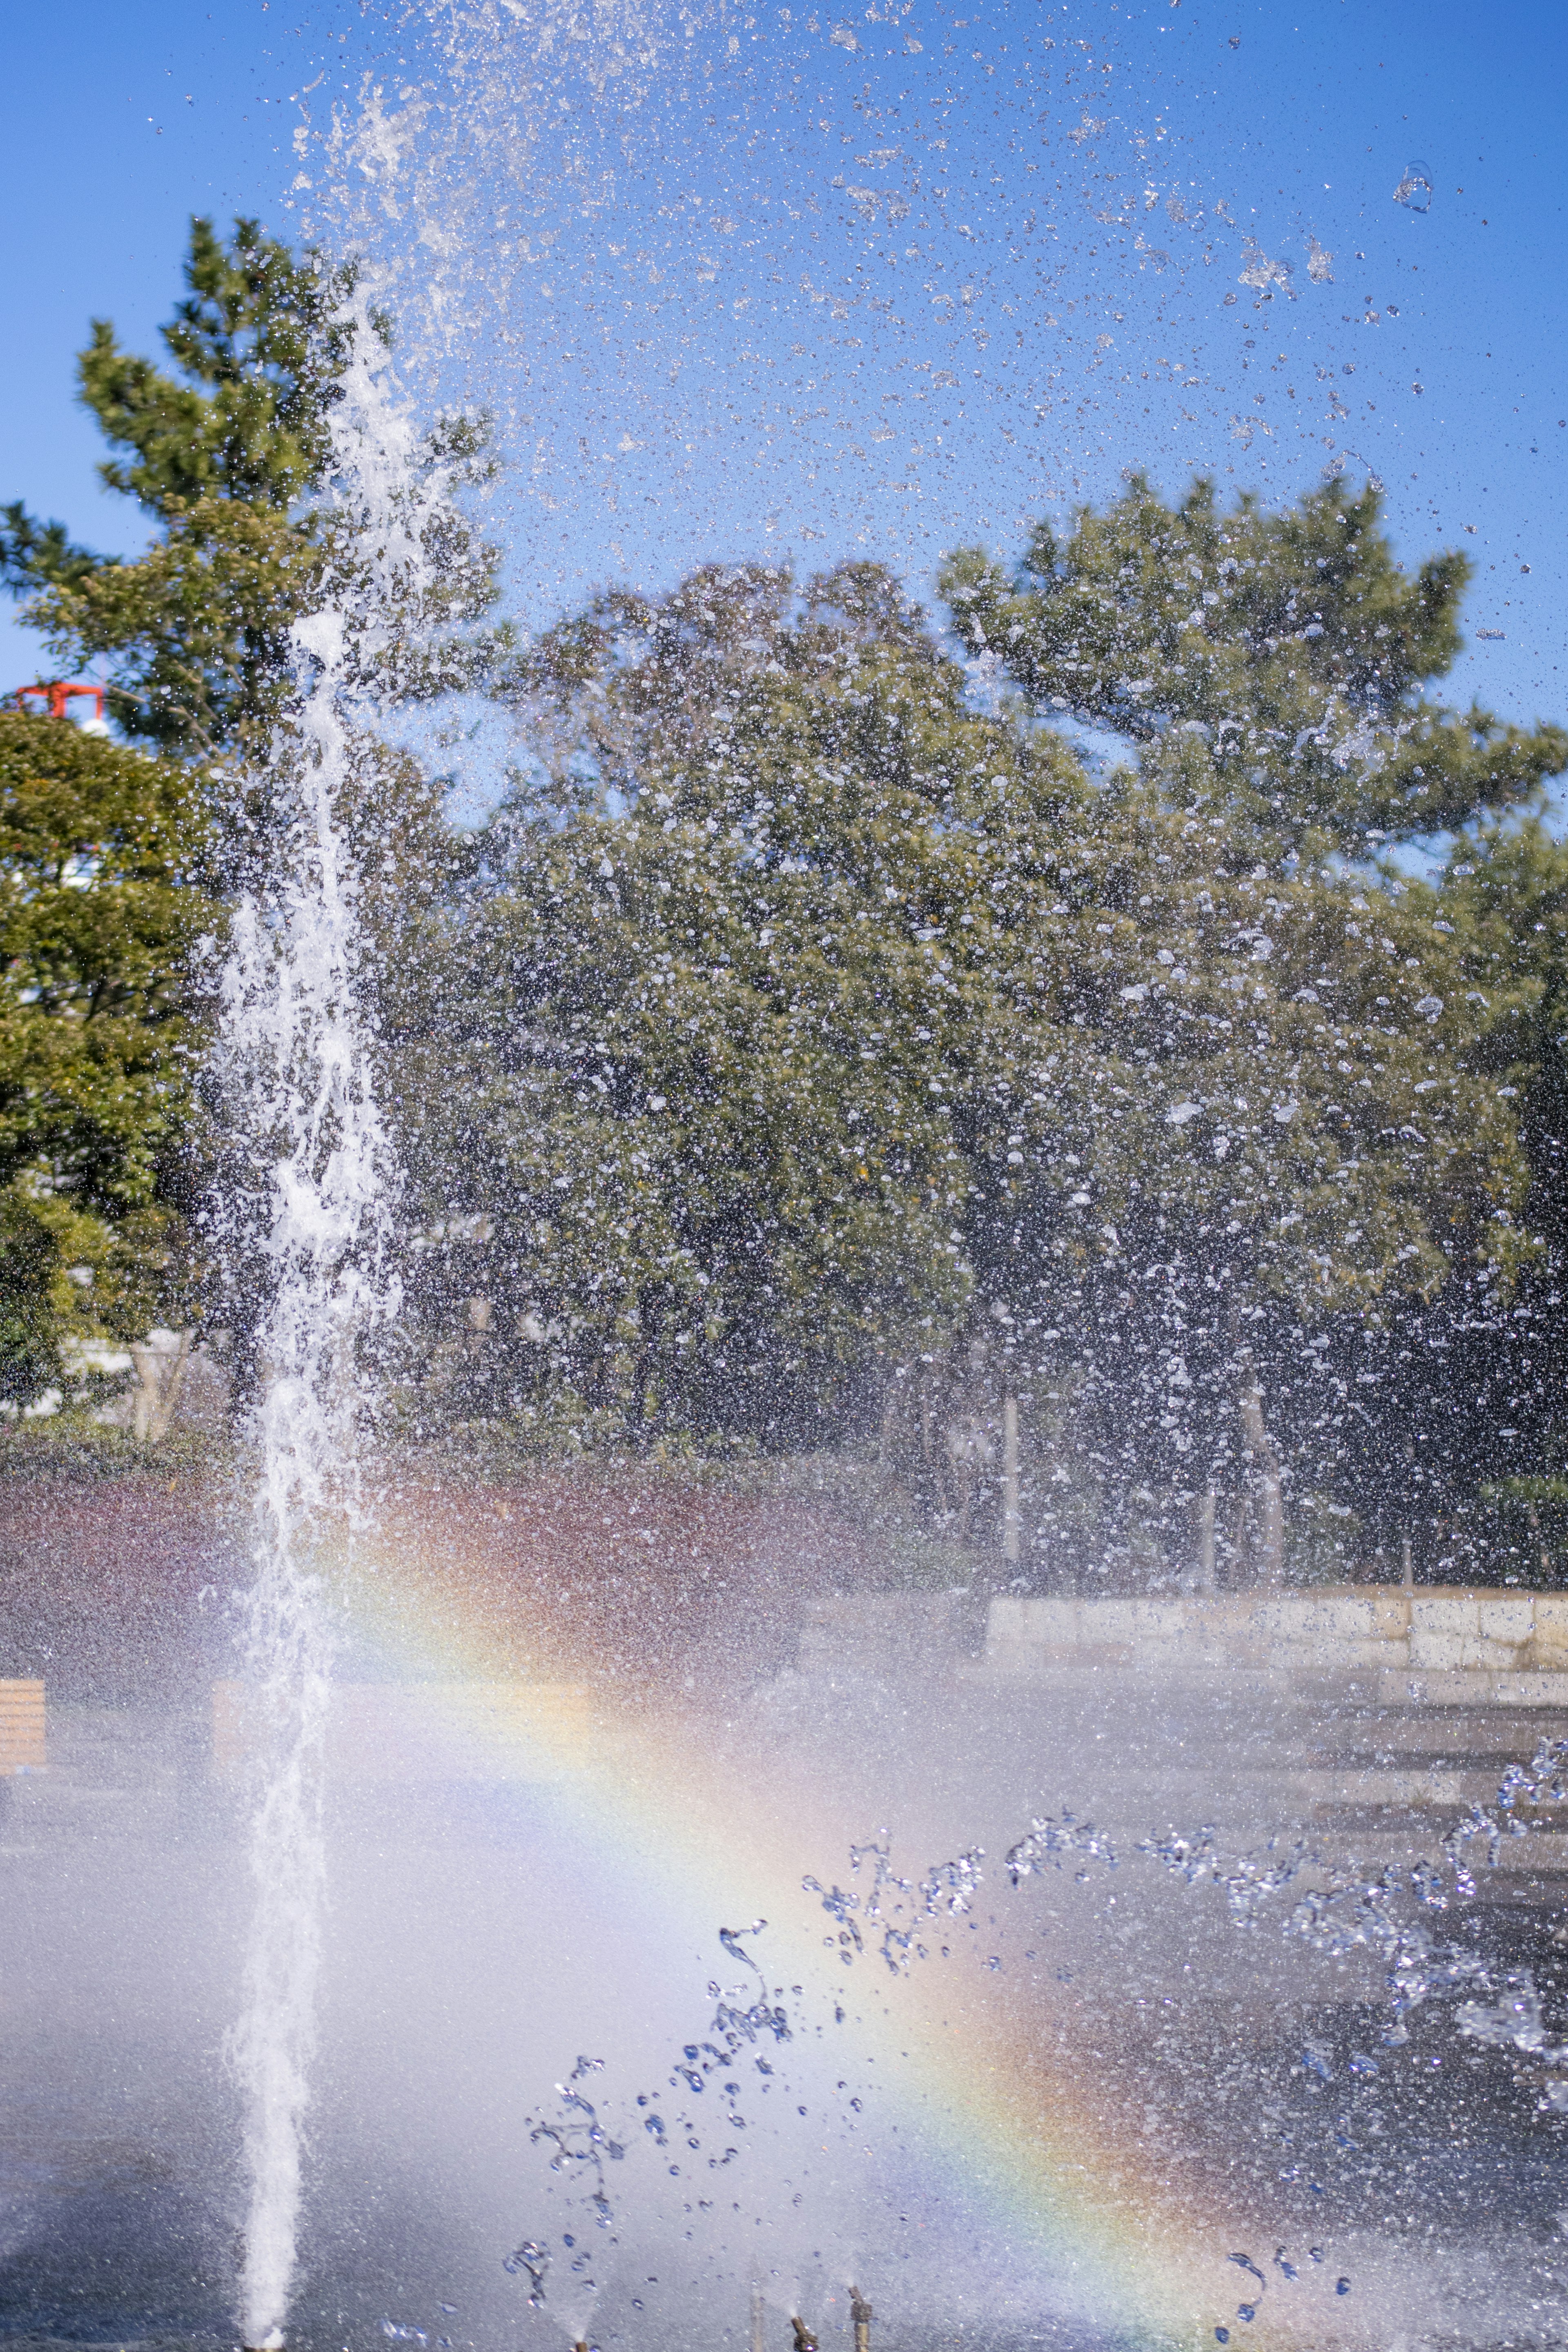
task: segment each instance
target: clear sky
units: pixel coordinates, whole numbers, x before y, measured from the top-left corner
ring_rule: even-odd
[[[1568,10],[1536,0],[1479,12],[1447,0],[826,0],[782,8],[753,0],[471,0],[459,14],[261,0],[114,7],[89,0],[61,16],[37,10],[12,32],[17,106],[0,162],[11,240],[11,331],[0,365],[1,488],[103,548],[132,550],[142,520],[95,486],[96,436],[72,400],[71,362],[90,315],[110,315],[131,346],[149,350],[174,298],[186,215],[255,211],[280,233],[367,242],[392,278],[410,398],[486,401],[509,460],[491,513],[523,622],[543,623],[613,575],[658,587],[702,558],[768,552],[811,569],[847,552],[879,554],[925,595],[943,549],[974,540],[1011,552],[1035,516],[1110,496],[1134,466],[1173,492],[1197,469],[1274,500],[1298,495],[1332,465],[1379,476],[1403,556],[1458,543],[1476,561],[1468,649],[1448,691],[1523,719],[1568,710],[1568,410],[1563,134]],[[37,645],[5,620],[5,683],[37,674]],[[1413,163],[1432,183],[1426,211],[1394,198]]]

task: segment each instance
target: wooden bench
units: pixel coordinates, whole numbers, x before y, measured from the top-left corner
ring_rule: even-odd
[[[45,1685],[41,1679],[0,1679],[0,1776],[41,1771],[47,1768]]]

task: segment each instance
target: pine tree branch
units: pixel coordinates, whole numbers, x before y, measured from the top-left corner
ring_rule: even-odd
[[[113,559],[102,557],[70,541],[66,525],[57,520],[41,523],[28,514],[22,501],[16,499],[0,508],[0,585],[16,597],[51,588],[74,588],[112,564]]]

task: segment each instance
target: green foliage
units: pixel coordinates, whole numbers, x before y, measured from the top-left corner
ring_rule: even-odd
[[[163,1199],[170,1160],[179,1151],[190,1108],[189,973],[194,944],[215,913],[201,887],[207,835],[199,798],[184,771],[51,719],[0,713],[0,1392],[15,1397],[56,1370],[65,1335],[140,1334],[178,1287],[179,1223]]]
[[[389,326],[355,298],[355,269],[290,251],[243,219],[226,242],[196,219],[185,266],[186,295],[163,335],[167,365],[122,352],[108,322],[97,321],[79,365],[80,394],[114,452],[100,469],[107,486],[134,499],[155,530],[144,554],[124,561],[97,556],[14,505],[0,515],[0,572],[61,667],[106,666],[111,713],[122,730],[185,762],[182,770],[29,721],[0,722],[13,824],[7,1000],[0,1014],[0,1185],[11,1189],[12,1353],[24,1388],[71,1335],[142,1331],[162,1316],[191,1313],[200,1288],[175,1208],[215,1182],[244,1181],[224,1106],[194,1115],[188,948],[216,914],[202,895],[262,877],[287,824],[296,668],[310,667],[310,616],[327,606],[342,614],[351,664],[384,708],[468,686],[510,639],[472,626],[495,601],[494,560],[461,512],[458,494],[490,470],[482,419],[444,415],[413,455],[397,496],[422,557],[364,593],[386,514],[370,515],[351,475],[327,481],[334,408],[365,391],[348,379],[367,336],[389,340]],[[405,985],[428,933],[422,909],[452,866],[436,786],[408,758],[359,737],[347,743],[341,815],[364,877],[362,901],[384,992]],[[266,1287],[262,1267],[234,1265],[224,1307],[243,1344]]]
[[[658,1443],[820,1444],[876,1424],[906,1472],[966,1524],[1000,1387],[1047,1381],[1073,1399],[1075,1446],[1098,1411],[1151,1446],[1200,1444],[1194,1419],[1232,1424],[1241,1350],[1267,1359],[1285,1334],[1388,1326],[1468,1270],[1512,1265],[1528,1168],[1467,1003],[1468,946],[1427,887],[1289,857],[1264,867],[1170,757],[1160,783],[1122,770],[1097,787],[1051,729],[973,708],[964,677],[884,573],[856,565],[799,588],[776,571],[709,566],[659,603],[616,593],[549,635],[508,680],[542,763],[485,841],[439,952],[451,979],[439,1004],[405,1003],[390,1028],[408,1146],[429,1214],[416,1280],[424,1410]],[[1161,1271],[1205,1286],[1214,1307],[1163,1360],[1203,1402],[1154,1392],[1160,1322],[1173,1311]],[[1044,1408],[1031,1415],[1036,1450],[1057,1446]]]
[[[0,1192],[0,1401],[14,1407],[35,1399],[62,1374],[61,1339],[73,1322],[76,1302],[62,1251],[59,1229],[39,1205],[8,1187]]]
[[[1522,731],[1476,708],[1461,715],[1425,698],[1421,687],[1449,670],[1461,646],[1458,612],[1470,567],[1458,552],[1435,557],[1406,580],[1379,524],[1380,496],[1370,488],[1353,499],[1337,480],[1275,514],[1247,495],[1223,514],[1206,480],[1171,509],[1138,476],[1103,516],[1083,508],[1065,539],[1040,524],[1014,575],[976,548],[957,552],[943,570],[942,591],[967,650],[992,653],[1041,713],[1058,711],[1114,728],[1138,744],[1145,772],[1158,783],[1176,745],[1180,789],[1273,849],[1364,848],[1366,837],[1427,835],[1526,801],[1543,779],[1568,768],[1568,730],[1551,725]]]
[[[1029,946],[1037,1058],[1014,1142],[1030,1173],[1007,1186],[1031,1217],[1030,1259],[1049,1249],[1070,1265],[1159,1250],[1161,1234],[1311,1320],[1342,1308],[1364,1310],[1387,1289],[1430,1293],[1461,1259],[1497,1249],[1495,1211],[1520,1200],[1525,1173],[1510,1112],[1489,1075],[1468,1065],[1462,961],[1427,890],[1390,877],[1384,885],[1299,865],[1271,873],[1236,859],[1226,827],[1199,809],[1172,812],[1146,784],[1123,772],[1094,800],[1092,826],[1052,845],[1037,878],[1047,897]]]
[[[110,713],[126,734],[180,755],[233,754],[259,767],[272,745],[292,687],[291,629],[326,600],[343,604],[363,563],[359,515],[322,496],[332,416],[359,335],[389,336],[387,321],[353,307],[356,269],[291,251],[243,219],[226,246],[207,220],[194,220],[184,273],[188,291],[162,336],[174,373],[121,350],[110,322],[98,320],[79,362],[79,395],[117,452],[99,468],[107,486],[134,499],[158,529],[145,554],[127,560],[101,557],[72,543],[62,523],[39,524],[17,503],[0,510],[0,583],[30,599],[25,613],[63,668],[108,664]],[[416,648],[405,658],[374,656],[377,687],[399,696],[427,696],[469,683],[510,642],[505,634],[468,641],[462,631],[495,602],[494,553],[478,541],[449,494],[488,472],[483,423],[458,416],[440,420],[423,450],[422,468],[442,489],[421,528],[439,583],[417,604],[411,596],[389,637]]]
[[[966,1188],[945,1086],[962,1088],[984,1006],[936,974],[934,941],[984,899],[1003,761],[1019,802],[1043,810],[1084,784],[1059,745],[1029,746],[963,710],[963,683],[881,574],[861,566],[794,593],[782,574],[705,572],[659,606],[619,597],[548,642],[515,688],[553,716],[557,784],[498,826],[505,864],[459,943],[466,966],[411,1091],[428,1122],[412,1147],[443,1234],[424,1292],[432,1308],[467,1289],[494,1301],[498,1339],[480,1351],[500,1388],[542,1413],[551,1394],[599,1426],[655,1437],[678,1427],[797,1441],[842,1413],[871,1362],[942,1341],[968,1291],[959,1234]]]
[[[355,284],[356,270],[309,254],[300,259],[253,220],[239,219],[226,247],[207,219],[194,218],[184,273],[188,291],[162,336],[178,377],[120,349],[110,322],[96,320],[79,364],[81,396],[110,444],[129,453],[99,467],[106,486],[132,497],[153,514],[168,517],[212,497],[287,513],[315,486],[329,449],[329,408],[352,336],[341,315]]]
[[[1568,1244],[1568,846],[1533,815],[1512,826],[1487,825],[1460,844],[1444,876],[1440,907],[1466,961],[1468,1020],[1476,1035],[1478,1055],[1500,1086],[1515,1088],[1521,1134],[1532,1174],[1526,1222],[1548,1241],[1558,1262]]]
[[[407,1171],[413,1227],[398,1388],[408,1423],[742,1456],[851,1444],[924,1533],[932,1574],[995,1531],[1001,1396],[1020,1401],[1029,1523],[1068,1556],[1153,1574],[1194,1493],[1223,1491],[1226,1528],[1247,1519],[1240,1389],[1267,1399],[1269,1445],[1313,1501],[1281,1573],[1337,1575],[1352,1505],[1374,1542],[1418,1491],[1417,1435],[1436,1354],[1490,1414],[1525,1419],[1500,1301],[1557,1330],[1568,1111],[1568,853],[1521,809],[1568,760],[1568,733],[1450,709],[1428,693],[1458,653],[1462,557],[1399,570],[1373,496],[1331,486],[1275,514],[1249,498],[1222,513],[1206,482],[1169,508],[1139,478],[1108,511],[1037,532],[1016,572],[961,550],[942,577],[958,638],[1012,689],[992,710],[888,574],[860,563],[802,583],[770,567],[707,565],[662,599],[611,591],[521,654],[483,622],[495,572],[456,495],[489,467],[482,424],[443,419],[405,487],[435,584],[411,567],[372,610],[353,491],[322,482],[332,409],[354,357],[351,278],[239,225],[226,245],[198,221],[163,367],[125,354],[101,323],[81,362],[82,392],[115,451],[103,472],[155,525],[143,556],[100,560],[16,508],[5,511],[0,565],[62,662],[107,661],[121,725],[184,758],[184,771],[30,719],[0,721],[6,835],[6,992],[0,1009],[0,1401],[26,1402],[88,1340],[188,1312],[189,1251],[172,1205],[193,1151],[189,961],[213,875],[237,872],[197,799],[219,762],[247,837],[268,838],[267,793],[288,768],[289,632],[324,601],[344,610],[363,681],[388,706],[483,681],[513,711],[525,752],[507,805],[472,844],[446,832],[437,782],[374,742],[350,744],[342,814],[362,876],[368,996]],[[1375,864],[1381,845],[1464,825],[1465,847],[1435,887]],[[1532,1458],[1489,1508],[1529,1512],[1562,1456],[1557,1420],[1542,1414]],[[1092,777],[1059,730],[1066,718],[1118,730],[1128,763]],[[226,1311],[242,1354],[254,1268],[234,1265]],[[213,1164],[239,1166],[218,1114],[201,1131]]]
[[[319,538],[300,503],[315,486],[326,451],[330,402],[346,357],[348,332],[339,315],[353,289],[353,273],[290,251],[243,219],[226,247],[207,220],[194,220],[184,273],[188,292],[162,337],[177,374],[121,351],[110,322],[98,320],[79,362],[79,394],[118,455],[100,466],[105,485],[133,498],[162,529],[146,555],[121,562],[73,545],[61,523],[37,524],[18,503],[5,509],[0,537],[0,578],[31,600],[26,614],[68,669],[104,658],[112,666],[111,713],[126,732],[174,751],[210,752],[224,745],[259,748],[274,723],[285,678],[288,633],[321,576]]]

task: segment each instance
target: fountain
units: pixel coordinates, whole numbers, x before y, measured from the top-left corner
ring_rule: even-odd
[[[1568,2080],[1558,1896],[1568,1623],[1551,1591],[1489,1586],[1478,1505],[1416,1510],[1443,1473],[1384,1302],[1403,1282],[1430,1360],[1488,1369],[1534,1248],[1494,1066],[1466,1066],[1457,1024],[1481,952],[1382,850],[1445,721],[1310,671],[1325,625],[1274,600],[1236,623],[1319,829],[1258,787],[1268,730],[1210,709],[1254,686],[1216,618],[1289,536],[1133,481],[1105,526],[1037,537],[1013,576],[963,538],[1016,543],[1080,482],[1083,448],[1007,455],[1055,403],[1012,320],[1030,303],[1107,384],[1124,329],[1176,414],[1192,378],[1163,353],[1227,227],[1258,353],[1301,290],[1214,192],[1154,183],[1155,118],[1101,119],[1121,31],[1040,30],[988,140],[962,130],[934,55],[1024,30],[874,7],[852,23],[524,8],[479,3],[366,34],[329,118],[297,139],[299,227],[341,257],[310,562],[271,745],[226,771],[253,835],[235,858],[207,1080],[230,1155],[205,1234],[248,1318],[232,1420],[192,1469],[139,1391],[119,1468],[12,1517],[16,1665],[0,1659],[6,1858],[32,1890],[5,1929],[15,2061],[0,2326],[27,2344],[241,2342],[251,2352],[779,2347],[1078,2347],[1546,2345],[1561,2338]],[[1056,72],[1046,152],[1084,173],[1090,236],[1129,233],[1114,312],[1077,277],[1037,287],[1011,246],[980,272],[959,169],[1012,156]],[[1437,1155],[1470,1251],[1448,1322],[1413,1160],[1366,1170],[1394,1131]],[[1375,528],[1334,478],[1289,526],[1324,573]],[[1342,1429],[1381,1380],[1411,1425],[1374,1475]],[[1487,1486],[1552,1570],[1552,1475]],[[482,635],[494,533],[513,556],[518,629]],[[941,558],[951,632],[940,645],[899,585]],[[1364,1511],[1356,1581],[1349,1504],[1291,1486],[1311,1448]],[[1324,1303],[1276,1313],[1295,1227]],[[1160,532],[1147,612],[1121,589],[1137,530]],[[572,376],[595,334],[631,368]],[[801,152],[758,154],[775,108]],[[1546,776],[1559,738],[1506,751]]]
[[[352,353],[332,421],[333,518],[346,520],[353,550],[331,583],[340,602],[295,625],[293,649],[301,700],[275,751],[283,817],[279,867],[237,912],[223,982],[225,1077],[247,1101],[259,1156],[279,1133],[285,1147],[268,1171],[260,1228],[274,1279],[265,1323],[247,1660],[258,1772],[249,1844],[255,1914],[246,1939],[244,2006],[228,2050],[245,2102],[245,2144],[251,2181],[241,2288],[244,2342],[277,2352],[290,2295],[300,2192],[300,2144],[313,2047],[325,1864],[321,1786],[331,1672],[331,1635],[318,1556],[337,1520],[353,1510],[363,1464],[363,1390],[358,1358],[374,1327],[396,1312],[396,1289],[383,1272],[395,1178],[356,1001],[362,951],[343,811],[354,786],[354,698],[425,565],[418,509],[407,512],[410,431],[390,402],[371,311],[363,302],[346,320]],[[374,560],[354,563],[369,538]]]

